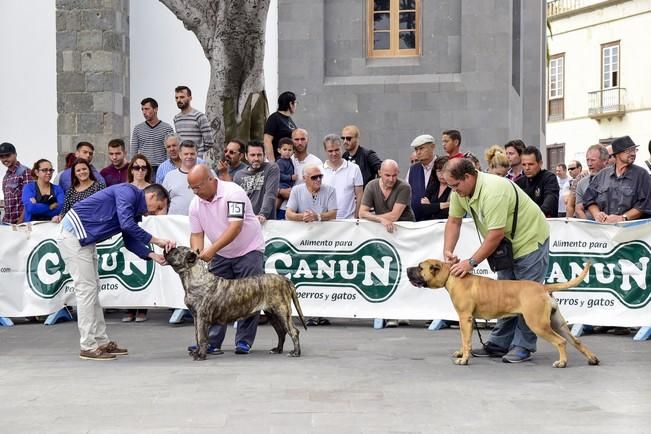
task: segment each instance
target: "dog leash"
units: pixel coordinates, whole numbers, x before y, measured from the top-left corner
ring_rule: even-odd
[[[486,347],[486,345],[483,340],[478,327],[477,322],[475,318],[473,318],[473,322],[475,329],[476,329],[479,340],[483,347]]]

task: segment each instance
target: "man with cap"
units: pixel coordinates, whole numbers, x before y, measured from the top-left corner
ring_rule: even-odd
[[[436,157],[434,153],[435,143],[434,137],[428,134],[418,135],[410,144],[416,155],[418,162],[410,166],[407,175],[408,184],[410,185],[412,194],[411,197],[411,207],[414,213],[416,221],[426,220],[421,205],[421,199],[425,197],[427,188],[431,186],[432,183],[436,182],[436,174],[433,169],[434,163]]]
[[[2,219],[2,224],[17,224],[22,223],[24,214],[24,209],[22,201],[22,191],[24,186],[31,181],[30,169],[18,162],[16,149],[13,144],[6,142],[0,144],[0,160],[7,168],[2,184],[4,199],[4,215]]]
[[[615,160],[614,165],[606,167],[593,178],[584,196],[584,207],[588,209],[598,223],[615,223],[643,218],[651,213],[651,178],[644,168],[634,165],[637,147],[629,136],[625,136],[615,139],[612,143],[612,154]]]

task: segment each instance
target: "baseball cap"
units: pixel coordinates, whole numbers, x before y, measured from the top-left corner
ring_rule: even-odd
[[[425,144],[430,143],[434,144],[435,142],[434,137],[428,134],[424,134],[418,136],[412,141],[410,147],[415,148]]]
[[[624,136],[615,139],[612,143],[612,155],[615,155],[628,149],[632,147],[638,147],[632,140],[629,136]]]
[[[13,144],[7,142],[3,142],[0,146],[0,155],[3,155],[16,154],[16,149]]]

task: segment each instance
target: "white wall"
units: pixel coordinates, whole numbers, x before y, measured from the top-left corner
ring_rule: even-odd
[[[20,1],[1,1],[0,6],[0,51],[1,55],[0,78],[0,93],[2,100],[0,107],[0,142],[10,142],[16,146],[20,163],[30,167],[38,158],[48,158],[56,169],[57,152],[56,60],[55,29],[55,1],[35,0],[22,0]],[[6,168],[0,164],[0,179],[5,175]],[[3,194],[0,188],[0,199]]]
[[[585,148],[603,139],[628,135],[640,146],[636,161],[640,165],[649,158],[648,147],[651,131],[648,127],[651,123],[651,82],[648,78],[651,67],[651,34],[648,30],[651,26],[651,0],[638,0],[609,5],[603,8],[551,21],[553,37],[548,39],[550,54],[565,53],[564,95],[565,101],[565,120],[547,122],[547,144],[565,143],[566,162],[577,158],[585,164],[584,158]],[[622,117],[604,118],[599,122],[588,117],[589,101],[588,93],[601,89],[601,44],[620,40],[620,87],[626,88],[626,114]]]
[[[143,121],[140,102],[144,97],[153,97],[159,103],[159,119],[172,124],[172,117],[178,112],[174,99],[174,88],[178,85],[187,85],[192,91],[193,101],[191,105],[201,111],[205,111],[206,96],[209,83],[210,66],[194,33],[188,31],[169,9],[157,0],[139,0],[130,2],[130,52],[131,56],[130,73],[130,103],[131,129],[137,124]],[[275,111],[278,92],[277,39],[277,0],[271,0],[267,23],[264,69],[265,75],[265,86],[270,104],[270,110]]]

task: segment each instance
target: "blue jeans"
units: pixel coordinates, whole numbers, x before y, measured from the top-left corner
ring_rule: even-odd
[[[536,351],[537,336],[528,328],[521,314],[514,317],[499,319],[496,324],[487,340],[487,344],[507,350],[509,350],[516,346],[524,348],[532,352]],[[497,272],[498,280],[529,280],[543,283],[548,266],[549,258],[549,238],[535,251],[515,260],[513,268],[500,271]]]
[[[264,261],[263,252],[259,251],[252,251],[238,258],[227,258],[217,255],[212,259],[209,265],[209,271],[217,276],[227,279],[232,279],[259,275],[264,273]],[[255,339],[259,318],[259,312],[257,312],[243,320],[238,321],[238,325],[236,333],[235,342],[245,341],[251,348]],[[214,324],[209,328],[208,339],[208,343],[220,349],[226,334],[227,325],[223,324]]]

